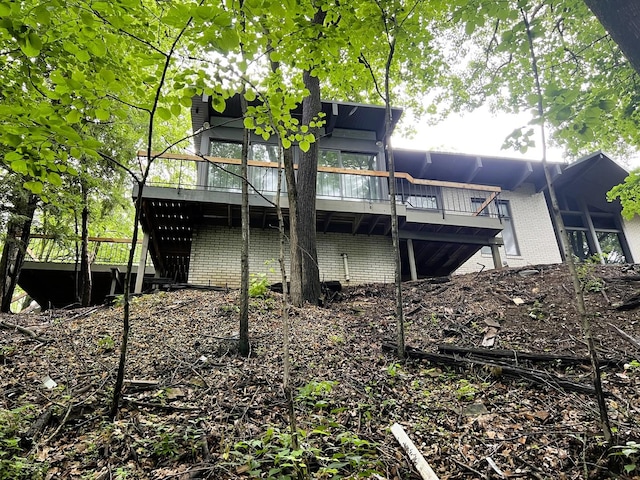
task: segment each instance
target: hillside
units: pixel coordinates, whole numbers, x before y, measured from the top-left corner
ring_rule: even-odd
[[[382,348],[395,338],[393,288],[379,284],[347,288],[325,306],[291,310],[293,379],[297,392],[296,411],[302,449],[291,451],[282,381],[282,344],[279,294],[252,300],[250,323],[253,356],[245,360],[234,352],[237,329],[237,293],[185,290],[147,295],[135,299],[123,406],[115,424],[105,418],[116,371],[122,311],[118,306],[0,317],[4,321],[32,329],[38,339],[11,328],[0,332],[0,478],[104,479],[287,478],[294,463],[313,478],[420,478],[388,429],[395,421],[402,425],[441,479],[502,478],[635,478],[631,466],[640,456],[640,446],[623,451],[630,455],[604,456],[593,395],[566,390],[568,384],[590,385],[589,367],[563,357],[583,357],[587,352],[571,299],[572,285],[561,265],[468,274],[443,283],[424,281],[405,283],[406,344],[434,355],[440,346],[478,348],[493,336],[495,345],[483,349],[513,351],[513,357],[488,360],[478,354],[461,367],[438,363],[450,357],[399,360]],[[614,327],[636,339],[640,339],[640,309],[614,308],[640,291],[640,268],[617,266],[582,268],[587,302],[600,355],[609,411],[618,445],[640,440],[640,351]],[[549,357],[552,361],[534,362],[524,357],[527,352]],[[535,369],[526,379],[517,370]],[[24,457],[24,465],[17,465],[13,456]]]

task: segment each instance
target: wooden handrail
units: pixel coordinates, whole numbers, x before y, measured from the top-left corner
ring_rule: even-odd
[[[458,188],[496,192],[500,193],[502,188],[495,186],[471,184],[455,182],[420,179],[416,179],[408,173],[402,172],[396,172],[394,177],[404,179],[413,184],[418,185]],[[165,154],[153,154],[154,158],[159,158],[173,160],[183,160],[199,162],[207,162],[215,164],[225,164],[240,165],[242,160],[208,156],[203,157],[187,154],[163,153]],[[381,177],[388,178],[389,173],[385,171],[345,169],[346,168],[318,166],[318,171],[321,172],[343,174]],[[274,162],[268,162],[248,160],[248,165],[251,166],[269,168],[278,168],[278,164]],[[146,157],[146,153],[139,151],[138,157]],[[299,168],[296,164],[294,168]]]
[[[131,239],[121,238],[97,237],[88,237],[88,240],[92,242],[105,243],[131,243]],[[57,239],[58,237],[51,235],[35,234],[31,234],[29,238],[48,239]],[[141,244],[143,240],[138,240],[136,244]],[[72,240],[74,238],[68,237]],[[80,238],[77,239],[80,240]]]

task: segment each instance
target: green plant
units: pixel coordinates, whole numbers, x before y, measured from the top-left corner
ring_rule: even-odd
[[[115,347],[115,344],[113,338],[109,335],[108,335],[101,338],[97,341],[97,346],[98,352],[106,353],[107,352],[113,351]]]
[[[429,319],[432,325],[434,326],[438,326],[440,321],[438,315],[434,312],[432,312],[429,317]]]
[[[595,266],[600,264],[601,255],[595,254],[590,257],[584,262],[577,265],[576,269],[583,291],[594,292],[599,292],[604,289],[604,285],[601,279],[595,276]]]
[[[458,387],[455,392],[458,400],[473,400],[478,391],[476,387],[467,380],[463,379],[458,381]]]
[[[268,294],[270,284],[266,273],[253,273],[250,275],[249,296],[253,298],[263,298]],[[273,273],[275,272],[274,268],[269,266],[275,261],[273,259],[265,261],[265,266],[269,267],[268,270],[269,273]]]
[[[260,438],[238,442],[223,454],[223,459],[231,460],[230,464],[240,468],[254,478],[265,478],[269,480],[290,480],[296,478],[358,478],[369,477],[376,472],[379,463],[375,444],[360,438],[354,433],[343,429],[341,425],[323,416],[318,416],[320,423],[309,431],[298,430],[299,448],[293,449],[290,433],[281,431],[278,427],[268,427],[265,433]]]
[[[545,318],[546,314],[543,309],[543,305],[537,300],[536,300],[530,309],[528,314],[530,318],[541,320]]]
[[[615,450],[609,455],[614,456],[624,457],[624,461],[629,463],[625,463],[623,468],[626,474],[636,471],[638,462],[640,459],[640,443],[633,441],[628,441],[625,445],[613,446],[611,450]]]
[[[401,371],[401,365],[398,363],[393,363],[388,366],[386,370],[388,375],[393,378],[395,378]]]
[[[313,407],[319,409],[325,408],[330,404],[326,397],[330,394],[337,382],[335,381],[328,381],[312,381],[301,387],[300,388],[296,397],[296,401]]]
[[[21,439],[19,435],[22,428],[32,420],[35,409],[34,405],[27,405],[10,410],[0,409],[0,480],[37,480],[43,478],[47,468],[46,464],[35,462],[28,456],[23,456],[23,451],[20,445]]]

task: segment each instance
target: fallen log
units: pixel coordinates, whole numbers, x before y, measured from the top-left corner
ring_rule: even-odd
[[[475,348],[462,347],[454,345],[443,344],[438,346],[438,352],[444,354],[480,357],[490,359],[505,359],[517,361],[525,361],[535,363],[556,363],[562,365],[591,365],[590,357],[585,357],[558,355],[553,355],[538,353],[519,352],[514,350]],[[602,365],[614,366],[623,365],[626,360],[618,359],[600,359]]]
[[[591,395],[595,395],[595,391],[594,387],[574,382],[564,379],[545,371],[536,370],[513,366],[500,363],[447,355],[426,352],[413,347],[407,346],[405,351],[408,358],[424,359],[432,363],[447,366],[462,368],[467,368],[471,366],[476,366],[485,367],[497,376],[502,376],[510,378],[524,379],[541,386],[548,386],[569,391]],[[389,343],[382,344],[383,351],[396,352],[397,348],[395,344]],[[605,392],[605,396],[611,396],[610,392]]]
[[[622,303],[615,305],[614,309],[621,311],[632,310],[640,307],[640,292],[634,295],[623,300]]]

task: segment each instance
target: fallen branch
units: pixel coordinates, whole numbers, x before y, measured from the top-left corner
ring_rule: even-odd
[[[40,336],[33,331],[28,328],[19,325],[4,321],[0,321],[0,328],[10,330],[14,330],[24,334],[38,341],[44,343],[48,343],[52,341]]]
[[[638,349],[640,349],[640,341],[622,330],[615,325],[611,323],[607,323],[618,332],[617,333]]]
[[[391,428],[391,432],[403,448],[413,463],[423,480],[439,480],[437,476],[429,464],[406,433],[402,426],[396,423]]]
[[[461,347],[454,345],[443,344],[438,346],[438,352],[445,354],[480,357],[491,359],[506,359],[518,361],[526,361],[536,363],[542,363],[546,362],[567,365],[590,365],[590,359],[587,357],[567,356],[561,355],[553,355],[538,353],[519,352],[515,350],[472,348]],[[600,363],[613,366],[622,365],[626,361],[619,359],[603,359]]]
[[[615,305],[615,309],[621,311],[632,310],[640,307],[640,293],[636,293],[636,294],[622,301],[622,303]]]
[[[436,364],[461,368],[466,368],[470,366],[481,366],[486,367],[497,375],[514,378],[522,378],[541,386],[549,386],[569,391],[590,395],[594,395],[595,391],[594,387],[566,380],[544,371],[515,367],[509,365],[477,359],[462,358],[451,355],[444,355],[425,352],[407,345],[406,352],[408,358],[424,359]],[[394,344],[385,344],[382,345],[382,351],[395,352],[396,348]],[[606,393],[607,397],[612,394]]]

